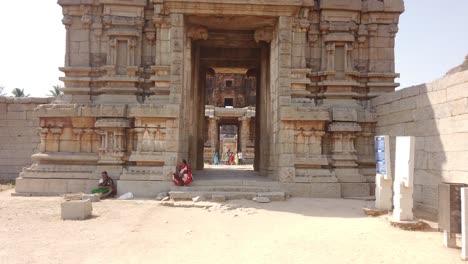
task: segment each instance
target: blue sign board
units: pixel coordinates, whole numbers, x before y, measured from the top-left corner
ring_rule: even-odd
[[[375,149],[376,169],[376,173],[378,174],[387,175],[387,169],[386,150],[385,137],[381,136],[377,136],[379,137],[375,137]]]

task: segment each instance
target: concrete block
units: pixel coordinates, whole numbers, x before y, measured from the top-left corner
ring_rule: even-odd
[[[63,201],[61,204],[61,218],[64,220],[85,220],[91,217],[92,213],[92,204],[91,200],[87,199],[88,200],[81,200]]]

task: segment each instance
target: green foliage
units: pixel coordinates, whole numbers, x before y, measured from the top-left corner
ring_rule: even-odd
[[[63,87],[59,85],[55,85],[54,84],[53,89],[49,90],[49,95],[55,97],[56,97],[62,94],[62,91],[61,90]]]
[[[28,97],[31,95],[27,94],[27,96],[24,91],[24,89],[16,88],[14,88],[12,92],[13,96],[16,97]]]

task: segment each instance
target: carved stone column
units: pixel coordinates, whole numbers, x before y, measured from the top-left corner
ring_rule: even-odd
[[[47,128],[39,128],[38,130],[40,134],[40,152],[42,153],[46,152],[47,141],[47,137],[49,133],[49,129]]]
[[[73,133],[75,137],[75,152],[80,153],[81,151],[82,142],[81,142],[84,131],[84,130],[79,128],[77,129],[73,129]]]
[[[51,152],[59,152],[60,150],[60,137],[63,131],[63,128],[50,128],[50,132],[52,133],[52,141],[51,145],[52,145],[50,149],[53,151]]]
[[[99,130],[96,131],[101,138],[101,145],[99,151],[99,159],[98,164],[122,164],[126,161],[124,158],[126,154],[126,135],[125,130],[129,127],[129,123],[127,119],[119,118],[101,118],[96,121],[95,127]]]

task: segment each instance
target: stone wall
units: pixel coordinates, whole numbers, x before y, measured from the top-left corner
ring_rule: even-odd
[[[14,180],[19,174],[23,167],[27,167],[31,165],[31,155],[37,152],[38,144],[40,140],[37,130],[39,126],[39,119],[35,118],[32,111],[39,105],[51,102],[53,98],[22,98],[0,97],[0,182]]]
[[[463,71],[443,78],[430,83],[419,85],[381,96],[372,100],[372,105],[376,108],[378,119],[376,133],[382,135],[390,135],[392,144],[392,156],[395,152],[395,136],[416,136],[414,207],[416,215],[423,218],[436,219],[438,203],[438,184],[441,182],[468,183],[468,71]]]

